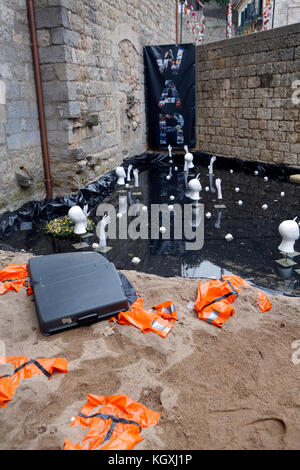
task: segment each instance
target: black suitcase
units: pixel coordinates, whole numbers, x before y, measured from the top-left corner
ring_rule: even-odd
[[[118,313],[129,309],[129,303],[122,287],[120,278],[115,266],[98,253],[92,252],[75,252],[49,255],[31,258],[28,263],[28,271],[34,294],[36,309],[40,327],[42,334],[47,336],[68,329],[93,323],[110,317]]]

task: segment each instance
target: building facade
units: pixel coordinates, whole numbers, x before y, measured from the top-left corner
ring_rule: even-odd
[[[289,25],[300,22],[300,0],[237,0],[235,3],[235,9],[237,13],[236,18],[236,27],[238,35],[247,34],[265,29],[270,29]],[[269,7],[269,13],[266,13]]]

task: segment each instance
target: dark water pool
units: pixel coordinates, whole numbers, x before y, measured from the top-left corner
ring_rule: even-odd
[[[286,268],[275,262],[285,257],[277,250],[281,240],[278,231],[278,226],[282,221],[300,216],[299,205],[300,185],[290,183],[287,175],[268,171],[268,167],[255,176],[255,165],[245,169],[232,164],[233,173],[230,172],[231,166],[227,159],[226,166],[218,158],[214,167],[214,175],[211,182],[208,175],[208,158],[197,155],[194,159],[195,167],[189,173],[189,180],[199,173],[202,187],[200,203],[204,205],[204,214],[211,212],[211,218],[202,217],[201,222],[204,226],[204,244],[201,249],[194,251],[186,251],[184,237],[178,241],[172,236],[165,240],[161,234],[158,240],[108,240],[107,244],[111,249],[104,255],[120,269],[135,269],[143,272],[165,276],[202,277],[219,277],[222,271],[234,273],[252,281],[256,285],[289,294],[300,295],[300,255],[289,259],[296,264]],[[192,204],[191,200],[186,197],[186,179],[183,170],[183,156],[173,156],[173,165],[168,163],[168,156],[164,156],[160,165],[140,165],[139,188],[127,188],[114,186],[115,190],[103,201],[113,205],[118,213],[119,196],[126,196],[128,207],[135,202],[150,208],[151,204]],[[40,232],[40,221],[28,220],[20,224],[17,230],[2,238],[0,247],[30,251],[36,254],[43,254],[76,251],[73,245],[77,240],[63,240],[53,239]],[[218,202],[215,182],[215,178],[221,178],[223,200]],[[81,250],[90,250],[93,243],[99,241],[94,235],[83,240],[89,245]],[[97,223],[96,208],[97,204],[93,203],[91,216]],[[132,257],[139,257],[141,261],[137,266],[132,264]],[[229,233],[234,236],[231,242],[226,241],[225,236]],[[295,243],[295,250],[300,252],[300,240]],[[172,176],[169,182],[166,178],[172,166]],[[261,209],[264,204],[269,205],[267,210]],[[170,202],[170,195],[174,195],[174,200]],[[238,205],[239,200],[243,200],[243,205]],[[268,182],[264,181],[264,176],[268,176]],[[240,188],[240,192],[235,192],[236,187]],[[209,191],[205,192],[205,187],[210,187]],[[221,204],[225,208],[215,208]],[[281,192],[286,193],[283,198]]]

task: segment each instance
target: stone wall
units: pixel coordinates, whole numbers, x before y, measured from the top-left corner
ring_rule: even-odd
[[[36,197],[42,197],[45,193],[39,129],[32,61],[27,15],[26,2],[22,0],[2,0],[0,10],[0,211],[5,207],[17,207],[21,203]]]
[[[151,2],[145,0],[45,0],[40,2],[36,14],[37,26],[39,33],[40,56],[45,100],[52,174],[55,192],[61,194],[76,190],[122,162],[124,158],[143,152],[146,148],[143,45],[175,43],[176,38],[175,15],[175,2],[171,0],[160,2]]]
[[[200,151],[225,156],[279,163],[296,166],[300,166],[300,143],[299,100],[292,102],[292,96],[295,91],[292,83],[300,79],[300,23],[290,26],[239,37],[230,40],[197,47],[196,52],[197,96],[197,147]]]
[[[175,14],[175,0],[167,0],[158,3],[145,0],[40,0],[35,3],[40,58],[54,194],[67,194],[77,190],[115,166],[128,156],[142,152],[146,149],[146,135],[143,60],[143,45],[174,43],[176,39]],[[26,0],[2,0],[0,18],[0,210],[17,207],[26,201],[43,197],[45,192],[35,88],[27,13]]]
[[[40,57],[54,194],[67,194],[98,178],[128,157],[146,151],[146,133],[143,52],[143,45],[175,43],[175,1],[153,2],[146,0],[40,0],[35,2]],[[300,48],[300,24],[288,27],[197,47],[197,137],[199,150],[217,154],[299,165],[299,120],[298,107],[291,102],[292,82],[299,78]],[[45,192],[35,89],[26,4],[26,0],[2,0],[0,20],[0,210],[18,207],[27,200],[42,198]],[[214,39],[207,31],[206,41]],[[206,8],[214,8],[213,3]]]

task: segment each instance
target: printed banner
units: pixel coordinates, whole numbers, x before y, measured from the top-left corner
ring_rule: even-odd
[[[145,74],[148,142],[149,148],[156,149],[167,147],[170,145],[175,148],[185,146],[192,147],[196,144],[195,127],[195,48],[194,44],[151,46],[144,47]]]

